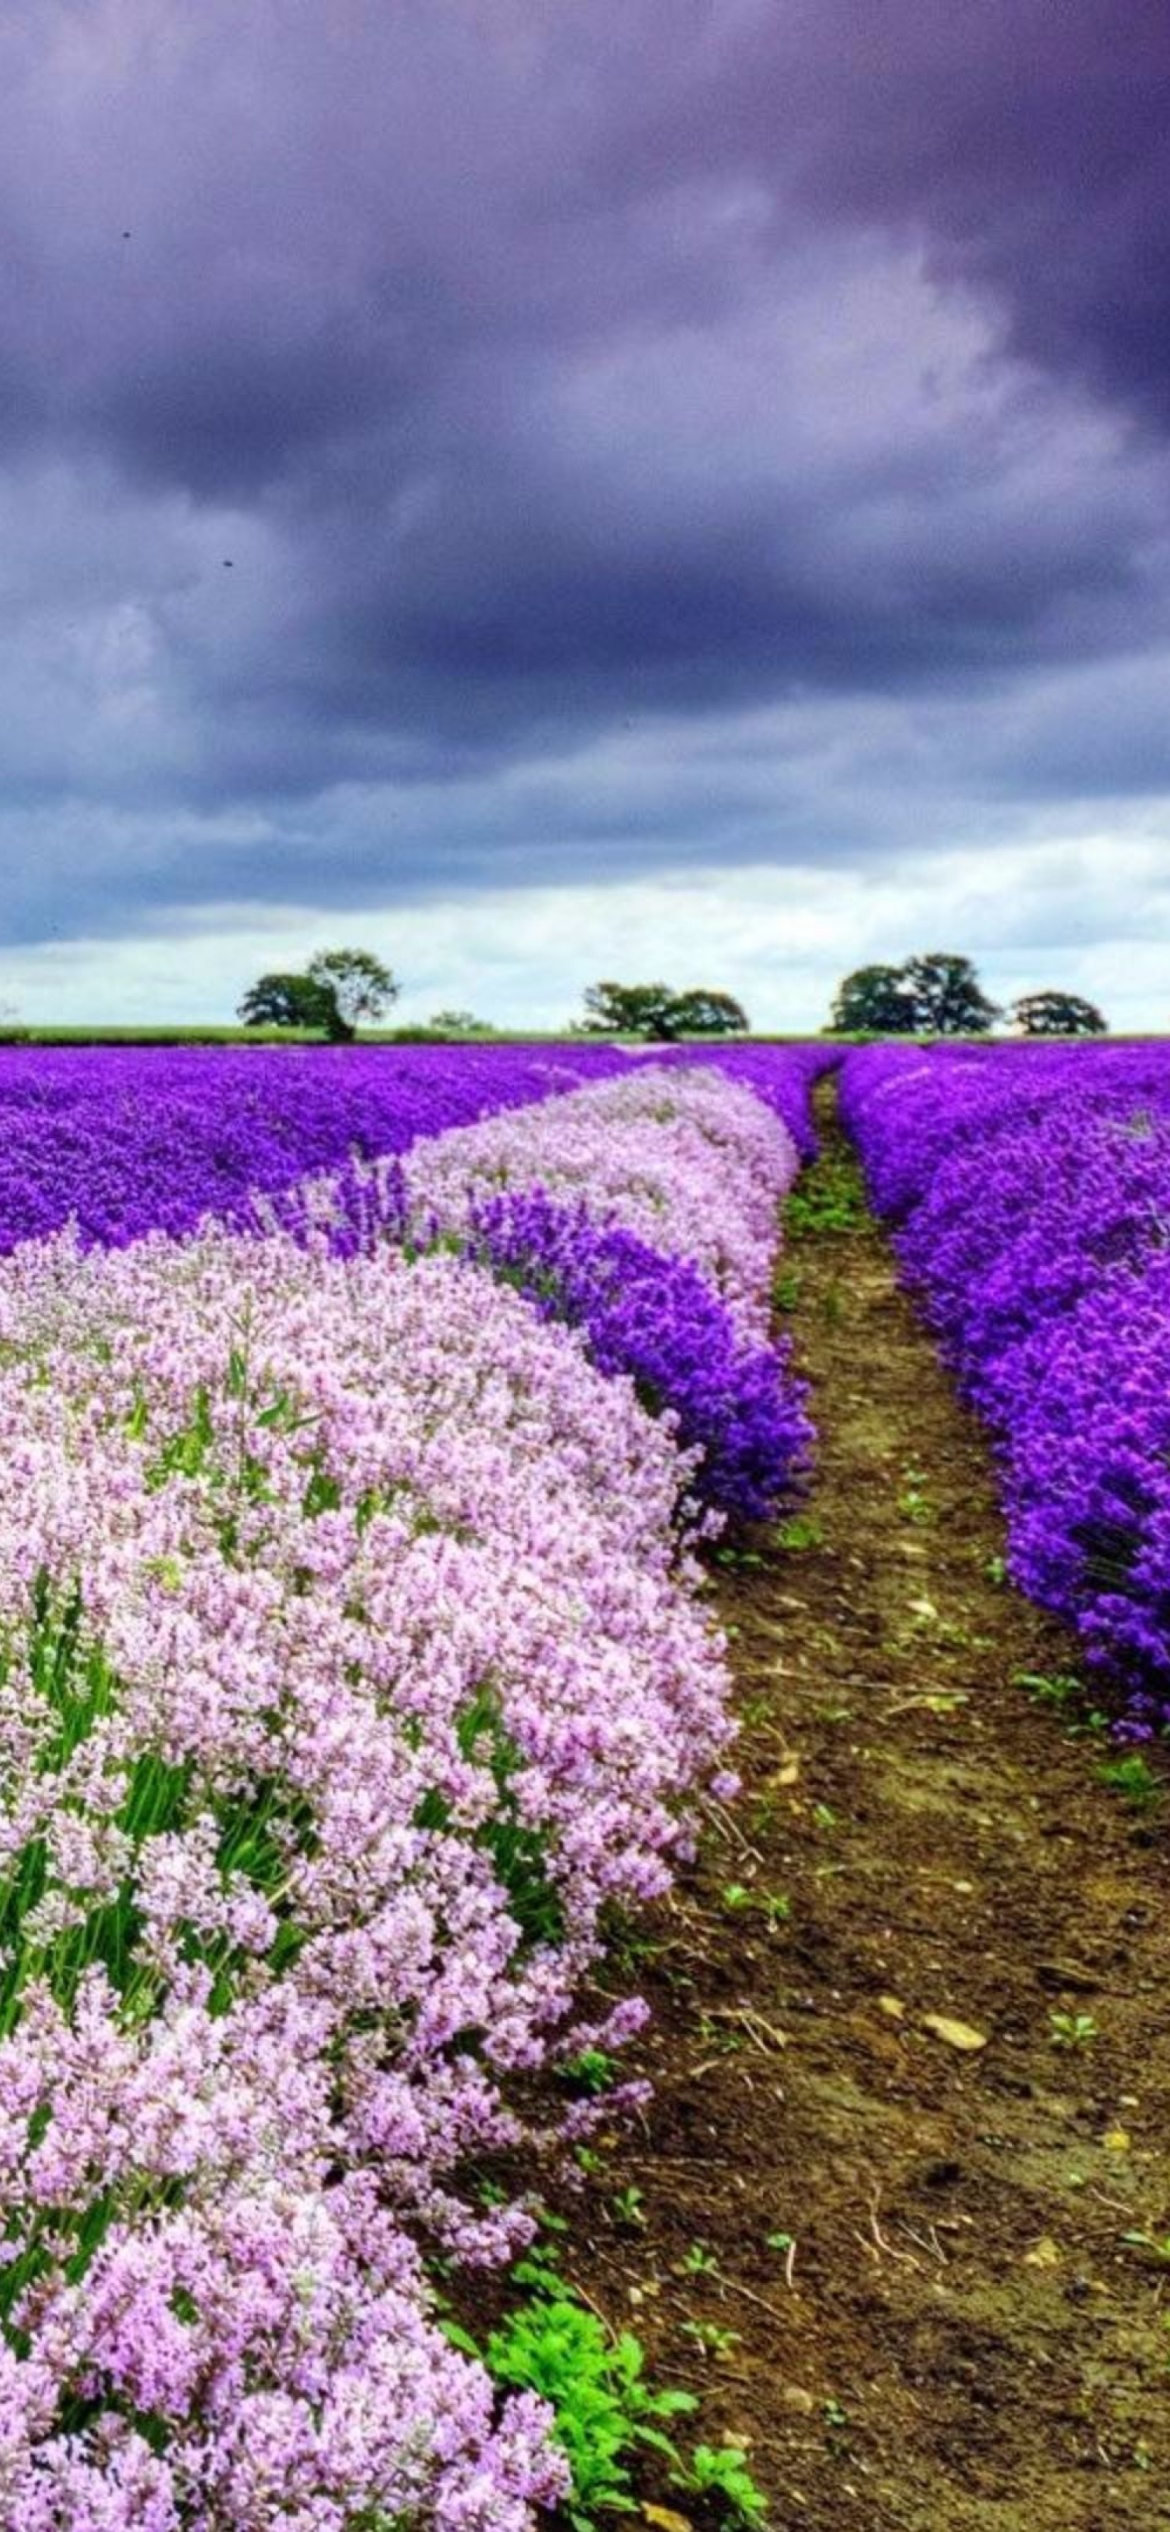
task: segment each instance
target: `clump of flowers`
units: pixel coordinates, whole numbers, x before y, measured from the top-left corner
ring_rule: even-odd
[[[450,1256],[408,1263],[392,1250],[331,1266],[290,1243],[208,1236],[85,1257],[63,1242],[19,1252],[0,1287],[0,1418],[9,1482],[1,1505],[0,2137],[5,2225],[1,2519],[10,2524],[349,2526],[363,2515],[516,2526],[560,2485],[538,2403],[495,2404],[478,2368],[444,2346],[430,2317],[417,2244],[438,2239],[459,2259],[506,2256],[526,2230],[518,2209],[478,2210],[460,2186],[466,2159],[519,2135],[512,2079],[584,2044],[574,1999],[601,1942],[605,1907],[662,1890],[694,1796],[727,1745],[721,1651],[693,1600],[672,1520],[684,1473],[672,1435],[516,1296]]]
[[[450,1233],[466,1228],[493,1196],[542,1190],[561,1206],[584,1208],[598,1225],[624,1227],[662,1256],[685,1257],[705,1276],[745,1336],[761,1339],[767,1335],[778,1208],[801,1167],[794,1141],[777,1115],[720,1071],[642,1063],[624,1078],[582,1088],[549,1107],[533,1106],[429,1138],[405,1156],[403,1174],[412,1223]]]
[[[741,1336],[727,1309],[690,1259],[661,1255],[621,1225],[596,1224],[585,1207],[558,1206],[540,1189],[528,1194],[498,1197],[478,1209],[472,1220],[471,1252],[516,1285],[544,1316],[562,1318],[584,1331],[592,1359],[605,1374],[631,1376],[640,1398],[653,1414],[669,1413],[682,1448],[696,1455],[690,1488],[701,1504],[738,1520],[772,1519],[808,1476],[814,1434],[806,1406],[807,1389],[792,1372],[789,1345],[783,1340],[755,1345]]]
[[[792,1373],[789,1347],[766,1338],[779,1206],[801,1164],[791,1136],[775,1114],[722,1074],[644,1064],[626,1080],[578,1089],[545,1111],[535,1106],[432,1138],[401,1159],[359,1162],[255,1208],[260,1227],[279,1227],[337,1257],[368,1253],[382,1241],[456,1247],[516,1285],[547,1317],[561,1317],[581,1330],[599,1370],[632,1378],[644,1406],[669,1416],[693,1466],[692,1493],[708,1511],[741,1519],[773,1518],[807,1476],[813,1435],[803,1386]]]

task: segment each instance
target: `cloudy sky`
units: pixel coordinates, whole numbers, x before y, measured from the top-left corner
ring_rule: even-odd
[[[375,947],[403,977],[403,1018],[458,1003],[502,1023],[557,1024],[601,974],[730,987],[762,1028],[819,1026],[844,968],[937,945],[966,950],[998,993],[1058,983],[1092,994],[1118,1025],[1170,1027],[1170,24],[1157,0],[655,0],[7,0],[0,33],[0,999],[29,1019],[226,1018],[253,976],[341,940]]]

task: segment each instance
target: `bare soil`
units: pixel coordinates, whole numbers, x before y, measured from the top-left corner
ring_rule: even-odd
[[[1056,1681],[1078,1668],[1071,1639],[997,1579],[1004,1544],[986,1440],[963,1411],[898,1286],[887,1242],[873,1226],[803,1238],[789,1253],[799,1290],[789,1322],[813,1386],[822,1453],[807,1524],[720,1570],[719,1597],[739,1680],[745,1798],[711,1825],[698,1862],[631,1964],[655,2014],[643,2060],[656,2092],[644,2122],[613,2138],[575,2206],[566,2267],[608,2320],[636,2327],[658,2379],[702,2391],[704,2435],[742,2435],[775,2525],[855,2532],[1125,2532],[1170,2523],[1170,2241],[1170,2072],[1169,1799],[1138,1809],[1098,1779],[1109,1740],[1016,1683],[1021,1672]],[[693,2512],[661,2482],[647,2497]]]

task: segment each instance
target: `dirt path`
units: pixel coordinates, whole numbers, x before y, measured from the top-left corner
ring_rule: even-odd
[[[661,2379],[704,2389],[704,2429],[744,2433],[775,2524],[876,2532],[1098,2532],[1170,2524],[1170,1800],[1140,1809],[1097,1778],[1110,1745],[1013,1680],[1022,1671],[1056,1682],[1076,1665],[1069,1639],[996,1580],[1002,1537],[985,1452],[898,1291],[885,1242],[871,1227],[804,1237],[788,1253],[792,1327],[814,1385],[823,1452],[811,1524],[725,1575],[741,1685],[747,1799],[707,1840],[702,1860],[635,1967],[655,2006],[653,2109],[589,2181],[580,2280],[610,2318],[632,2320]]]

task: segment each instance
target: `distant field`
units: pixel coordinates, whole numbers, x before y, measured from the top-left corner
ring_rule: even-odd
[[[14,1024],[0,1027],[0,1044],[69,1045],[320,1045],[326,1043],[316,1031],[203,1024],[187,1026],[114,1024],[106,1025],[39,1026]],[[568,1027],[558,1030],[496,1030],[481,1036],[448,1034],[418,1026],[395,1029],[362,1029],[354,1042],[365,1046],[422,1043],[461,1045],[536,1045],[583,1042]],[[931,1037],[876,1039],[861,1033],[828,1036],[827,1032],[810,1030],[791,1032],[750,1032],[747,1036],[721,1041],[708,1038],[683,1039],[675,1042],[705,1046],[724,1044],[779,1046],[824,1043],[839,1047],[877,1043],[933,1045],[941,1041]],[[1041,1045],[1090,1043],[1094,1041],[984,1037],[946,1039],[952,1045]],[[1167,1032],[1115,1032],[1095,1043],[1163,1043]],[[648,1041],[620,1035],[586,1041],[598,1044],[637,1045]]]

